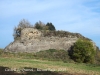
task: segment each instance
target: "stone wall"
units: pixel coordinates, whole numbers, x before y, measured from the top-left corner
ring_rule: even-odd
[[[62,49],[67,51],[77,40],[79,38],[74,37],[70,38],[72,37],[53,37],[55,36],[48,37],[44,37],[42,32],[36,29],[32,28],[26,28],[22,30],[21,33],[21,39],[20,40],[16,40],[8,45],[5,49],[5,51],[16,52],[30,52],[28,53],[33,52],[38,52],[42,50],[55,49],[59,50]]]

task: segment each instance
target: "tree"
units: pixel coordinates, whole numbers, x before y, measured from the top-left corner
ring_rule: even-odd
[[[42,28],[42,26],[37,22],[36,21],[34,28],[39,29],[41,30]]]
[[[72,52],[71,57],[74,61],[78,62],[89,63],[93,63],[94,61],[96,51],[95,51],[92,43],[88,40],[79,39],[74,45],[72,49]]]
[[[18,28],[22,28],[21,29],[33,27],[27,20],[24,19],[20,21],[18,27]]]
[[[41,30],[49,30],[53,31],[56,30],[53,24],[51,23],[47,23],[46,26],[43,22],[39,21],[40,22],[36,22],[34,26],[34,28]]]
[[[45,24],[43,22],[39,21],[40,22],[36,22],[34,26],[34,28],[41,30],[43,30],[45,26]]]
[[[48,28],[48,30],[56,30],[53,24],[51,23],[47,23],[46,25]]]
[[[15,40],[18,36],[19,38],[21,34],[21,30],[25,28],[27,28],[34,27],[26,20],[24,19],[20,21],[17,27],[14,28],[14,33],[13,34]]]

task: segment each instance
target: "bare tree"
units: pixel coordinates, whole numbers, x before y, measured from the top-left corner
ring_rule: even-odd
[[[22,28],[21,29],[33,27],[27,20],[24,19],[20,21],[18,27],[18,28]]]
[[[27,28],[34,27],[26,20],[24,19],[20,21],[17,27],[14,27],[14,33],[13,34],[15,40],[18,36],[19,38],[21,34],[21,30],[25,28]]]

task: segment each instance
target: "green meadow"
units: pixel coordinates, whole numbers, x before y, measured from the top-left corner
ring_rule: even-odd
[[[47,58],[43,59],[39,57],[39,55],[41,56],[41,52],[40,55],[38,52],[38,54],[30,53],[15,53],[1,52],[0,55],[0,71],[1,71],[0,73],[7,75],[12,75],[10,74],[15,75],[100,75],[100,65],[91,64],[79,63],[73,62],[70,60],[70,62],[66,62],[59,59],[60,60],[55,60],[51,59],[53,57],[50,57],[50,59],[49,61]],[[68,60],[69,60],[69,59],[65,59]],[[38,56],[36,56],[37,54]]]
[[[97,66],[89,64],[83,64],[75,63],[77,64],[73,63],[65,63],[61,61],[53,61],[41,60],[37,59],[39,60],[35,59],[29,59],[15,58],[11,58],[3,57],[5,58],[0,58],[0,66],[4,67],[8,67],[12,69],[19,69],[19,71],[24,70],[22,69],[26,67],[27,68],[35,68],[40,69],[44,71],[49,71],[61,73],[66,73],[64,72],[69,73],[74,75],[75,73],[79,73],[81,75],[81,74],[96,75],[100,75],[100,66]]]

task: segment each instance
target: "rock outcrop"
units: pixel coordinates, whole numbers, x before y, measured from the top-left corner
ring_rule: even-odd
[[[5,51],[14,52],[30,52],[28,53],[34,52],[38,52],[43,50],[54,49],[61,50],[59,49],[67,50],[65,51],[69,50],[72,45],[77,41],[78,37],[77,36],[73,36],[69,34],[69,35],[63,37],[55,36],[44,36],[44,33],[43,32],[33,28],[24,28],[21,32],[21,37],[20,35],[19,39],[16,40],[8,45],[5,49]],[[83,36],[79,35],[79,36],[85,38]]]

